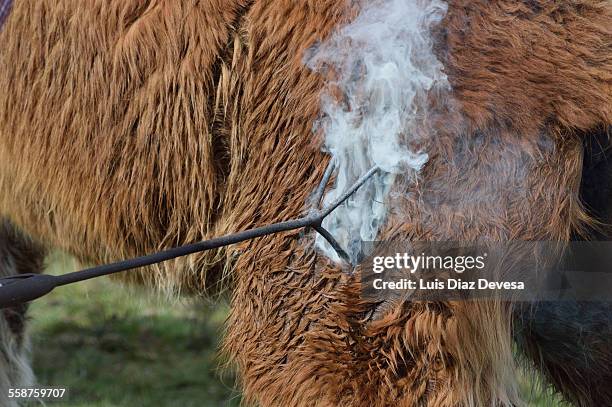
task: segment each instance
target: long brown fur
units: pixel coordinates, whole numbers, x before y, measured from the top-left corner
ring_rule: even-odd
[[[86,263],[103,263],[302,215],[328,160],[312,130],[325,80],[303,66],[304,52],[355,15],[354,5],[336,0],[220,1],[125,1],[18,0],[0,36],[0,213],[40,243],[70,252]],[[419,240],[569,240],[571,233],[590,221],[578,198],[583,155],[578,134],[612,124],[612,4],[608,1],[483,1],[451,0],[447,17],[436,32],[436,52],[445,66],[453,89],[453,107],[441,107],[434,116],[437,132],[428,145],[431,158],[416,185],[398,186],[407,192],[380,237]],[[312,237],[289,231],[143,271],[135,278],[169,291],[206,292],[231,277],[232,306],[224,345],[239,368],[246,401],[266,406],[474,406],[521,403],[517,393],[511,337],[511,306],[495,302],[391,303],[376,320],[363,320],[373,305],[360,301],[359,283],[313,250]],[[588,405],[588,393],[582,392],[577,402]]]

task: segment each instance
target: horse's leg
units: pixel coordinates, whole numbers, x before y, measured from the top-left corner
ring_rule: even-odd
[[[34,379],[29,360],[29,342],[26,330],[26,318],[27,304],[5,309],[0,311],[0,406],[13,406],[8,399],[8,389],[32,385]],[[40,273],[43,267],[44,250],[36,244],[23,236],[5,219],[0,218],[0,277],[24,273]]]
[[[521,309],[515,324],[515,336],[520,349],[532,360],[534,364],[565,398],[578,406],[609,406],[612,401],[612,391],[609,384],[612,379],[612,353],[612,304],[601,302],[585,302],[565,301],[563,302],[545,302]]]
[[[579,406],[600,406],[612,404],[612,388],[608,385],[612,380],[612,303],[593,301],[565,301],[561,302],[542,302],[534,305],[518,307],[515,317],[515,337],[520,349],[532,360],[534,364],[565,398]],[[605,226],[589,231],[583,237],[576,235],[576,239],[580,240],[586,237],[592,240],[608,241],[612,239],[612,151],[609,146],[608,138],[612,128],[602,127],[585,137],[583,167],[580,192],[582,204],[589,210],[589,214],[594,217]],[[606,271],[607,264],[602,264],[602,271]]]

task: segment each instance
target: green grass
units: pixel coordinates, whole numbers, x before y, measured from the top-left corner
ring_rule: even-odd
[[[40,386],[68,387],[68,398],[58,402],[48,402],[48,405],[68,407],[197,406],[239,406],[240,394],[233,388],[234,376],[218,367],[223,363],[217,351],[228,306],[223,304],[208,305],[197,302],[167,303],[139,290],[114,283],[105,278],[60,288],[32,305],[30,329],[33,344],[33,365]],[[543,391],[526,375],[521,378],[522,391],[530,401],[529,406],[537,407],[562,405],[559,400]],[[50,272],[56,274],[74,270],[78,266],[65,257],[55,256]]]
[[[551,389],[544,386],[541,379],[537,377],[533,377],[533,374],[527,374],[523,372],[519,378],[519,381],[521,393],[528,406],[533,407],[571,407],[571,405],[566,403],[557,395]]]
[[[163,302],[132,288],[126,288],[105,278],[60,288],[31,306],[31,328],[34,369],[40,386],[68,387],[68,398],[60,402],[48,402],[55,406],[97,406],[101,407],[132,406],[238,406],[240,401],[239,393],[233,390],[234,377],[219,368],[223,361],[219,358],[217,350],[228,306],[185,302],[180,304]],[[66,272],[75,268],[71,261],[59,257],[52,265],[52,273]]]

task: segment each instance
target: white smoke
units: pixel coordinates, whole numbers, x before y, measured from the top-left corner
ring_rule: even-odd
[[[349,255],[354,263],[358,260],[363,242],[375,240],[380,226],[385,220],[388,210],[387,196],[397,174],[414,175],[428,160],[427,152],[420,151],[419,126],[427,112],[427,96],[430,91],[449,87],[442,65],[433,53],[432,27],[441,21],[447,10],[446,3],[436,0],[372,0],[365,5],[355,20],[335,33],[324,43],[312,49],[305,62],[311,70],[326,74],[330,90],[322,95],[321,104],[322,119],[315,124],[315,131],[322,131],[325,137],[324,148],[336,159],[337,177],[335,185],[324,197],[324,204],[330,204],[357,179],[376,164],[385,172],[357,192],[342,206],[325,219],[323,226],[327,228]],[[339,261],[337,254],[321,236],[317,236],[317,245],[329,258]]]

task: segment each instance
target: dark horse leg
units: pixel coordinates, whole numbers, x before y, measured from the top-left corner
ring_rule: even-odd
[[[13,406],[8,399],[8,389],[33,385],[33,375],[30,367],[28,339],[25,328],[27,305],[0,310],[0,406]],[[16,231],[7,220],[0,218],[0,276],[6,276],[23,273],[38,273],[43,270],[44,250]]]
[[[515,326],[515,335],[518,346],[534,363],[536,368],[540,369],[548,380],[569,401],[579,406],[612,406],[612,302],[582,301],[566,301],[562,302],[543,302],[526,306],[517,307]],[[609,139],[609,129],[603,129],[586,137],[581,192],[581,200],[592,216],[602,223],[602,227],[587,234],[590,240],[612,241],[612,233],[608,225],[612,225],[612,146]],[[575,240],[581,240],[586,237],[577,235]],[[602,267],[612,267],[603,263]]]

